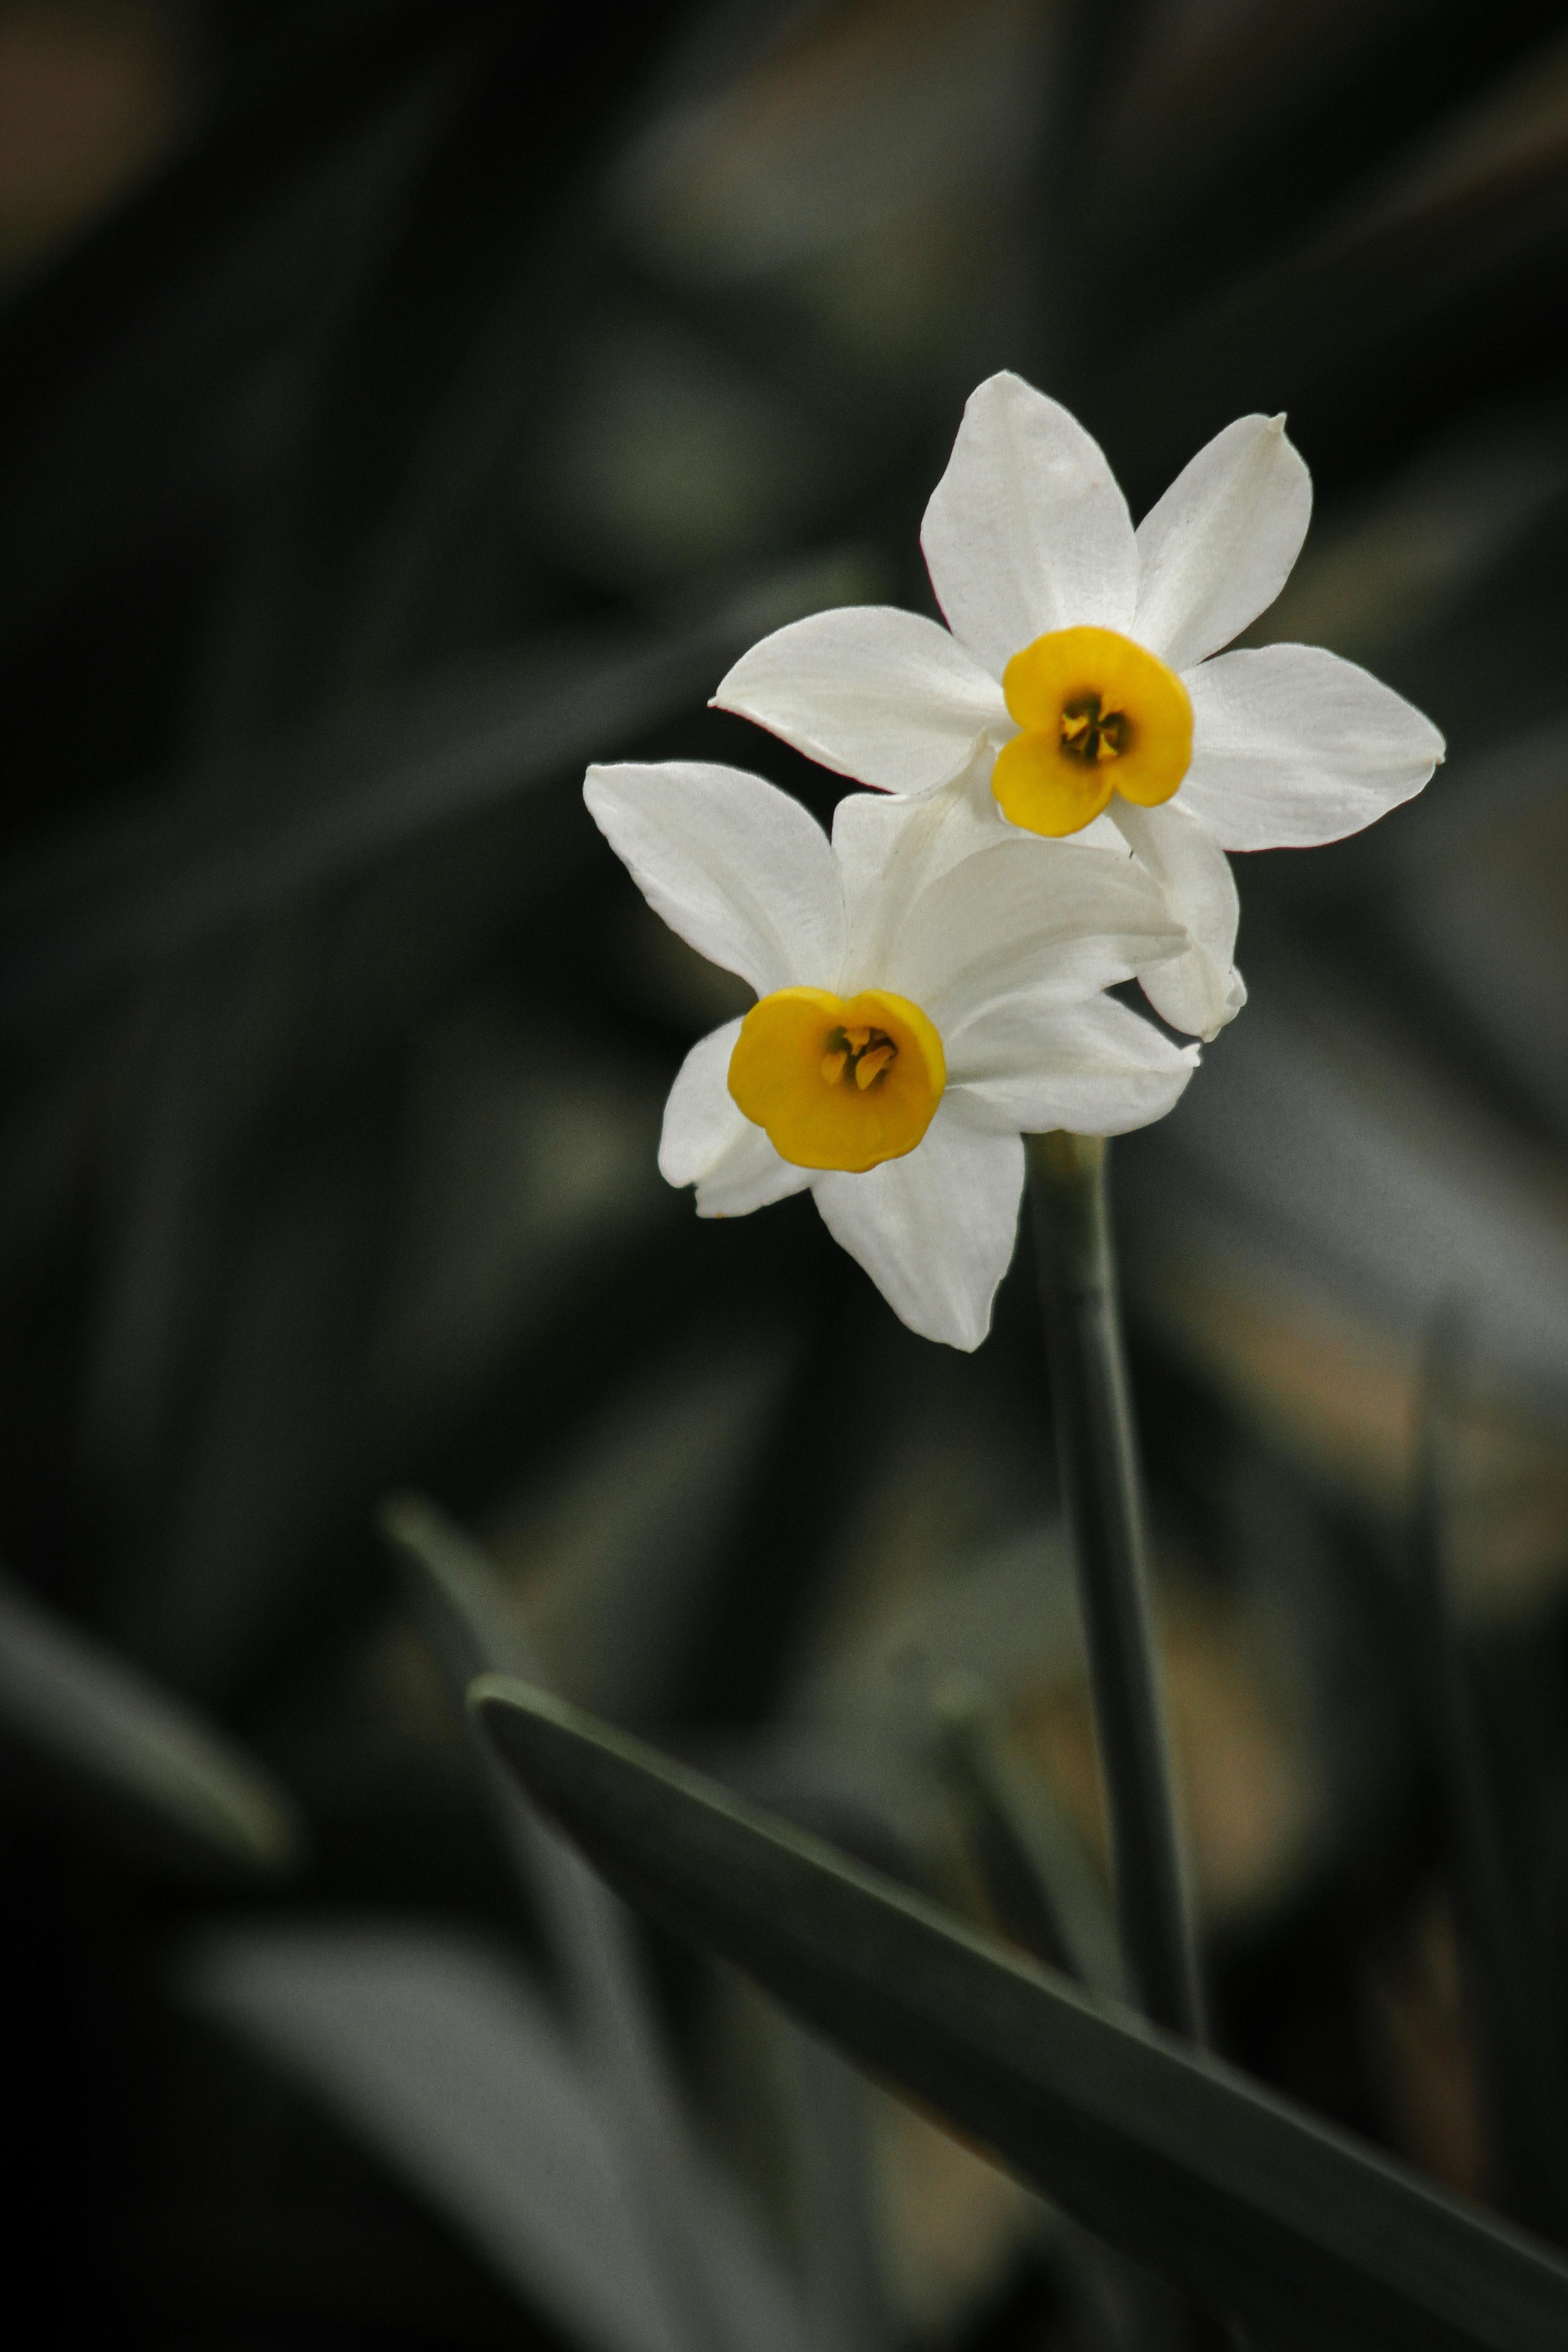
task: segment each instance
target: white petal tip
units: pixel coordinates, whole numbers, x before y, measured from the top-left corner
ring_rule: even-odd
[[[962,1353],[973,1353],[990,1336],[992,1318],[991,1305],[988,1301],[984,1321],[978,1329],[955,1327],[935,1321],[925,1323],[908,1315],[900,1315],[900,1319],[919,1337],[938,1344],[946,1345]]]
[[[1214,1026],[1202,1033],[1202,1042],[1206,1045],[1214,1043],[1245,1006],[1247,1000],[1247,992],[1239,973],[1233,971],[1222,1015]],[[1195,1045],[1193,1050],[1195,1064],[1200,1055]]]

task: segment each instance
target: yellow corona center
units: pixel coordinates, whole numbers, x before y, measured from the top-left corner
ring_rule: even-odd
[[[993,774],[993,792],[1005,815],[1020,827],[1056,837],[1077,832],[1105,810],[1114,792],[1141,805],[1156,805],[1173,795],[1191,762],[1193,719],[1190,699],[1181,678],[1155,656],[1118,632],[1090,625],[1046,633],[1011,659],[1002,679],[1006,706],[1023,731],[999,753]]]
[[[798,1167],[860,1172],[913,1150],[927,1130],[944,1090],[946,1072],[942,1040],[921,1008],[900,996],[872,989],[847,998],[818,989],[796,986],[765,995],[746,1014],[729,1065],[729,1093],[746,1117],[763,1129],[781,1157]]]

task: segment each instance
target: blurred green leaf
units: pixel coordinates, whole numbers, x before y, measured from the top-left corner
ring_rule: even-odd
[[[380,1528],[408,1578],[416,1598],[430,1620],[447,1664],[466,1679],[485,1672],[532,1675],[539,1672],[520,1616],[506,1588],[481,1548],[436,1504],[416,1493],[387,1496],[379,1514]]]
[[[1415,1350],[1433,1313],[1457,1284],[1474,1298],[1478,1348],[1521,1396],[1560,1422],[1568,1398],[1568,1195],[1555,1155],[1498,1112],[1444,1062],[1430,1034],[1367,999],[1329,959],[1276,937],[1248,951],[1249,1014],[1205,1067],[1201,1086],[1168,1119],[1132,1141],[1118,1165],[1119,1201],[1127,1238],[1128,1293],[1136,1311],[1162,1283],[1161,1248],[1172,1271],[1219,1223],[1235,1251],[1247,1240],[1309,1277],[1348,1313],[1368,1316],[1389,1339]]]
[[[287,1793],[265,1770],[187,1706],[42,1610],[7,1580],[0,1580],[0,1754],[5,1776],[47,1804],[86,1813],[110,1828],[119,1841],[197,1874],[279,1871],[295,1859],[303,1842],[303,1827]]]
[[[1522,353],[1505,331],[1521,296],[1560,271],[1568,229],[1568,135],[1563,129],[1563,53],[1556,47],[1529,60],[1516,85],[1482,89],[1468,112],[1425,125],[1410,149],[1390,157],[1297,243],[1128,348],[1107,369],[1101,413],[1133,447],[1172,453],[1211,428],[1214,417],[1262,387],[1287,386],[1298,412],[1331,385],[1335,406],[1357,410],[1362,429],[1407,435],[1412,386],[1437,357],[1465,341],[1465,321],[1482,299],[1502,326],[1489,354],[1492,373],[1505,377]],[[1170,388],[1158,404],[1145,397],[1151,379]]]
[[[1546,2352],[1568,2329],[1568,2267],[1516,2231],[1432,2188],[1213,2059],[1078,1990],[622,1735],[525,1685],[484,1676],[470,1696],[499,1750],[621,1890],[678,1933],[742,1967],[779,1997],[993,2148],[1011,2168],[1124,2252],[1281,2344],[1314,2351]]]
[[[259,29],[240,71],[226,77],[211,114],[161,173],[75,242],[56,267],[25,288],[0,324],[0,501],[7,514],[14,559],[0,587],[0,635],[21,635],[86,572],[200,511],[220,509],[242,462],[244,437],[236,425],[258,378],[258,355],[297,332],[302,291],[330,300],[340,280],[323,258],[364,251],[366,219],[404,194],[411,168],[452,110],[457,68],[472,62],[481,6],[390,0],[390,5],[286,12],[289,24]]]
[[[583,2038],[579,2060],[624,2144],[625,2198],[684,2347],[751,2345],[756,2311],[771,2309],[781,2345],[804,2334],[790,2294],[752,2240],[693,2143],[626,1911],[574,1846],[521,1792],[481,1742],[509,1847],[526,1893],[537,1906]],[[384,1504],[380,1523],[435,1633],[458,1693],[474,1675],[489,1669],[531,1672],[530,1646],[505,1586],[481,1549],[435,1506],[418,1496],[399,1496]]]
[[[431,690],[416,705],[237,762],[232,773],[182,782],[130,815],[116,812],[93,825],[76,824],[10,870],[0,900],[7,944],[0,967],[0,999],[16,1018],[89,992],[124,969],[157,960],[314,887],[353,872],[426,831],[548,780],[654,725],[705,692],[743,640],[727,621],[667,642],[618,640],[562,645],[499,677]]]
[[[934,1700],[942,1738],[941,1760],[968,1817],[969,1841],[987,1894],[1004,1930],[1037,1958],[1073,1975],[1094,1990],[1121,1997],[1124,1988],[1116,1927],[1107,1888],[1047,1780],[1026,1769],[1008,1749],[998,1714],[981,1685],[965,1676],[938,1689]]]
[[[514,1798],[504,1812],[509,1843],[571,1997],[590,2032],[602,2032],[625,2062],[633,2058],[627,2037],[639,2045],[634,2074],[642,2076],[653,2030],[627,1942],[622,1909],[576,1851],[508,1783],[501,1791]],[[456,1690],[480,1673],[538,1674],[519,1613],[491,1564],[464,1531],[422,1496],[389,1496],[380,1514],[381,1528],[405,1575]]]
[[[1435,1321],[1424,1362],[1414,1511],[1410,1531],[1408,1601],[1414,1658],[1433,1760],[1446,1798],[1447,1856],[1459,1934],[1464,1995],[1481,2084],[1479,2104],[1488,2141],[1485,2179],[1498,2205],[1527,2226],[1561,2243],[1568,2222],[1568,2172],[1554,2083],[1541,2056],[1552,2041],[1551,2006],[1538,1979],[1534,1942],[1509,1848],[1508,1800],[1500,1780],[1472,1657],[1456,1618],[1447,1557],[1447,1504],[1456,1447],[1455,1423],[1464,1392],[1468,1336],[1464,1309],[1458,1299]]]
[[[808,2299],[818,2325],[860,2352],[884,2352],[895,2338],[880,2270],[877,2202],[879,2188],[865,2080],[836,2050],[780,2016],[780,2057],[785,2100],[785,2126],[799,2208],[799,2231]]]
[[[496,1955],[450,1932],[382,1926],[258,1927],[211,1934],[184,1955],[178,1973],[184,1997],[280,2063],[462,2231],[502,2275],[578,2340],[603,2352],[689,2352],[637,2216],[618,2118],[578,2061],[564,2030],[517,1971]]]

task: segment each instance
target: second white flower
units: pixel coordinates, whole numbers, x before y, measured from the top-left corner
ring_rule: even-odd
[[[672,1087],[665,1118],[659,1167],[671,1184],[695,1184],[700,1215],[739,1216],[808,1187],[827,1226],[915,1331],[970,1349],[986,1334],[992,1297],[1012,1255],[1025,1167],[1020,1134],[1064,1127],[1096,1134],[1121,1133],[1163,1115],[1182,1092],[1197,1056],[1100,992],[1185,946],[1160,890],[1126,857],[1016,836],[994,842],[913,888],[906,873],[910,830],[900,804],[852,794],[837,810],[832,842],[798,802],[744,772],[691,762],[592,768],[585,782],[586,805],[658,913],[706,958],[742,975],[759,993],[756,1006],[694,1046]]]

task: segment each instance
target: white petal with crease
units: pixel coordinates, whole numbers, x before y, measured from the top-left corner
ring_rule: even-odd
[[[1046,631],[1088,624],[1127,631],[1136,597],[1138,555],[1127,504],[1098,445],[1067,410],[1009,372],[988,378],[970,397],[948,467],[927,508],[921,538],[937,598],[953,633],[998,679],[1011,657]]]
[[[943,1103],[967,1123],[1034,1134],[1058,1129],[1100,1135],[1123,1133],[1165,1115],[1179,1097],[1198,1062],[1196,1046],[1177,1047],[1147,1020],[1114,1001],[1101,997],[1066,1007],[1025,994],[985,1007],[946,1043],[950,1085]]]
[[[1174,1027],[1207,1040],[1230,1021],[1246,1002],[1246,988],[1233,962],[1240,901],[1227,856],[1184,805],[1180,793],[1175,800],[1154,808],[1140,808],[1119,798],[1112,805],[1116,826],[1142,866],[1159,884],[1192,942],[1186,952],[1140,971],[1141,984],[1156,1011]]]
[[[831,770],[888,791],[918,795],[933,791],[963,770],[979,739],[991,731],[1005,739],[1016,732],[995,679],[945,630],[929,619],[894,608],[871,606],[827,611],[789,625],[755,645],[727,674],[713,698],[714,705],[750,719]]]
[[[1307,467],[1284,433],[1284,418],[1250,415],[1226,427],[1194,457],[1138,527],[1140,580],[1131,635],[1169,665],[1182,671],[1228,643],[1277,598],[1298,556],[1311,516],[1311,483]]]
[[[699,1041],[688,1054],[676,1078],[666,1105],[658,1154],[659,1172],[671,1186],[681,1187],[698,1182],[751,1125],[728,1092],[728,1067],[742,1023],[738,1017]]]
[[[1185,674],[1194,717],[1193,763],[1179,790],[1182,803],[1226,848],[1239,850],[1321,845],[1353,834],[1419,792],[1444,754],[1444,739],[1421,712],[1362,668],[1320,647],[1283,645],[1223,655]]]
[[[969,1351],[978,1346],[989,1328],[992,1300],[1014,1253],[1025,1156],[1019,1136],[975,1129],[947,1114],[943,1106],[917,1150],[861,1175],[830,1172],[815,1177],[812,1187],[818,1209],[834,1237],[865,1269],[904,1323],[921,1335]]]
[[[910,904],[926,886],[974,852],[1019,836],[1003,819],[986,781],[978,792],[960,786],[916,800],[866,792],[849,794],[838,803],[833,817],[832,842],[842,877],[846,910],[846,971],[862,975],[889,969],[892,948]]]
[[[728,1091],[728,1067],[742,1024],[737,1018],[702,1039],[688,1054],[667,1102],[658,1160],[660,1172],[672,1186],[697,1185],[697,1213],[707,1217],[741,1215],[805,1188],[810,1173],[784,1161],[764,1133],[741,1112]]]
[[[804,1191],[811,1181],[812,1172],[783,1160],[763,1129],[746,1120],[742,1133],[696,1187],[696,1213],[703,1218],[739,1217]]]
[[[837,865],[826,835],[800,803],[749,772],[707,763],[674,761],[590,768],[584,796],[595,822],[663,920],[709,960],[742,975],[762,994],[793,982],[834,987],[843,955],[843,899]]]
[[[1152,1008],[1173,1027],[1208,1042],[1213,1040],[1246,1004],[1247,992],[1244,980],[1234,964],[1225,965],[1200,947],[1196,947],[1140,975],[1140,983]]]
[[[1127,977],[1184,943],[1161,891],[1133,859],[1015,835],[949,868],[918,895],[909,908],[889,954],[881,983],[921,1005],[944,1036],[989,1000],[1026,989],[1065,998],[1085,996]]]

